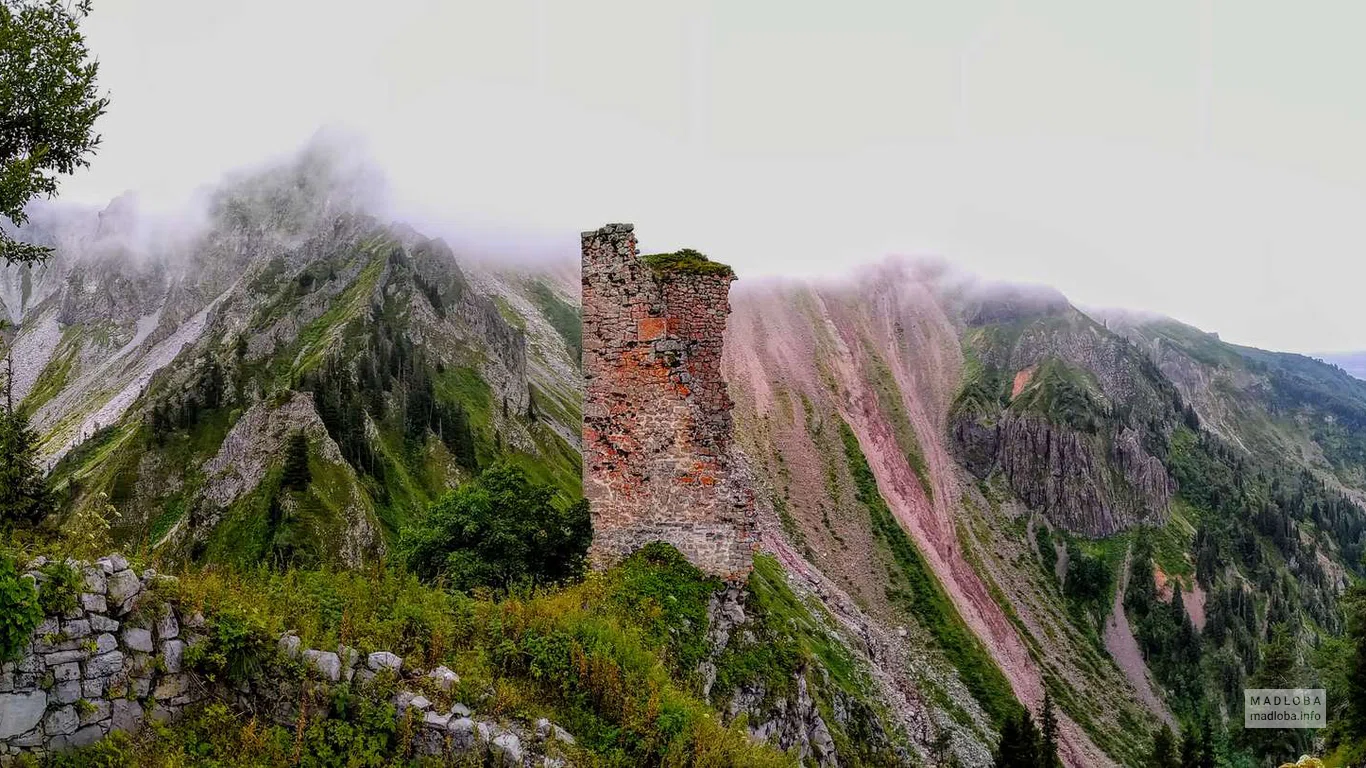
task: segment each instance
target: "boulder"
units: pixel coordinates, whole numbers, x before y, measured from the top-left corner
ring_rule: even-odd
[[[281,637],[278,642],[279,653],[284,656],[291,659],[296,659],[299,655],[301,644],[301,640],[297,635],[287,634]]]
[[[158,681],[152,695],[159,702],[166,702],[177,698],[185,694],[190,686],[190,681],[188,676],[184,674],[169,674],[161,677]]]
[[[75,640],[84,638],[90,636],[92,631],[89,620],[79,619],[81,620],[71,620],[63,622],[62,629],[62,633],[69,639]]]
[[[460,681],[459,676],[445,666],[439,666],[427,674],[426,677],[431,680],[438,689],[444,692],[450,692]]]
[[[58,683],[54,686],[51,692],[52,701],[57,704],[74,704],[82,698],[83,689],[81,680],[70,680]]]
[[[396,674],[401,672],[403,664],[402,658],[390,652],[377,652],[369,654],[367,658],[367,665],[369,669],[375,672],[379,672],[386,669],[393,670]]]
[[[88,677],[81,682],[81,691],[82,697],[88,700],[93,700],[104,696],[108,686],[106,678],[94,678]]]
[[[173,610],[167,609],[164,615],[157,620],[155,626],[157,639],[165,641],[175,639],[179,636],[180,631],[180,627]]]
[[[108,677],[123,671],[124,667],[124,656],[115,650],[94,657],[86,663],[86,677]]]
[[[108,701],[100,700],[87,700],[86,705],[77,707],[80,724],[84,726],[101,722],[110,718],[112,713],[112,706]]]
[[[107,582],[106,575],[103,570],[97,567],[85,567],[82,570],[84,592],[98,596],[102,596],[106,593],[107,587]]]
[[[341,675],[341,661],[336,653],[319,651],[311,649],[303,652],[303,660],[317,671],[323,678],[331,682],[339,682]]]
[[[50,744],[51,751],[61,751],[69,749],[76,749],[89,746],[97,742],[105,735],[100,725],[92,724],[81,728],[71,735],[59,736],[53,739]]]
[[[170,640],[163,643],[160,656],[166,673],[176,674],[182,672],[185,643],[180,640]]]
[[[504,732],[493,738],[489,746],[492,755],[496,764],[506,766],[523,766],[523,750],[520,740],[514,733]]]
[[[102,615],[91,613],[88,618],[93,632],[106,632],[110,633],[119,631],[120,623],[117,621]]]
[[[106,597],[102,594],[84,593],[80,597],[80,603],[83,610],[88,613],[105,613],[108,609]]]
[[[470,750],[475,745],[475,723],[468,717],[459,717],[450,719],[447,726],[447,731],[455,748],[462,751]]]
[[[79,663],[73,661],[66,663],[61,663],[56,665],[51,668],[51,672],[56,682],[79,681],[81,676]]]

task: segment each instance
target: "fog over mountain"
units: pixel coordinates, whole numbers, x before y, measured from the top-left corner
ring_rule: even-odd
[[[491,10],[483,3],[400,0],[378,15],[366,2],[334,2],[323,20],[306,4],[250,0],[233,14],[160,0],[134,0],[88,21],[112,100],[99,162],[64,185],[65,198],[98,205],[128,189],[139,190],[148,208],[179,205],[193,188],[231,169],[289,153],[322,125],[340,125],[364,137],[411,217],[477,235],[499,253],[575,253],[578,231],[602,220],[640,224],[647,252],[694,245],[749,274],[828,275],[893,254],[938,255],[995,279],[1047,283],[1087,306],[1126,307],[1180,317],[1240,343],[1306,352],[1364,348],[1366,320],[1353,294],[1364,243],[1356,219],[1366,197],[1366,156],[1360,146],[1366,103],[1351,79],[1363,55],[1348,34],[1363,11],[1339,5],[1301,13],[1260,3],[1078,11],[1073,3],[1048,2],[1025,8],[975,1],[944,7],[874,4],[844,15],[820,7],[692,6],[665,10],[598,1],[567,8],[539,0],[514,0]]]

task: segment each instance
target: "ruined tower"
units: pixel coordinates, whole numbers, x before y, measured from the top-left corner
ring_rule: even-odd
[[[738,471],[732,447],[732,405],[721,372],[722,339],[729,310],[729,288],[734,272],[693,252],[641,259],[631,224],[610,224],[582,235],[583,366],[586,385],[583,431],[584,489],[591,506],[595,533],[590,557],[597,568],[610,564],[647,543],[662,540],[674,546],[699,568],[725,578],[742,578],[749,571],[756,539],[754,495]]]

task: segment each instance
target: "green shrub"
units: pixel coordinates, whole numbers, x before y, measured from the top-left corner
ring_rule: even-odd
[[[36,592],[30,580],[22,578],[13,559],[0,553],[0,662],[17,660],[28,646],[33,632],[42,620],[43,614]]]
[[[1113,576],[1104,558],[1087,554],[1074,541],[1067,541],[1068,561],[1064,592],[1069,597],[1088,607],[1103,608],[1113,582]]]
[[[734,275],[733,270],[730,266],[712,261],[707,256],[691,248],[685,248],[676,252],[647,255],[642,258],[645,264],[655,272],[662,275],[675,274],[708,275]]]
[[[43,612],[48,615],[64,615],[78,609],[80,591],[83,585],[83,577],[75,568],[63,561],[54,561],[46,564],[40,570],[46,577],[39,590],[39,603]]]
[[[233,606],[224,606],[215,612],[210,622],[207,640],[189,647],[186,652],[186,659],[189,665],[212,679],[223,679],[238,682],[257,677],[273,650],[271,636],[261,620],[244,609]]]
[[[1036,525],[1035,532],[1036,543],[1041,560],[1041,564],[1050,581],[1055,582],[1057,578],[1056,573],[1057,553],[1050,529],[1041,522]]]
[[[686,677],[692,674],[707,653],[708,608],[711,598],[723,586],[720,580],[706,576],[673,547],[661,542],[653,542],[635,552],[608,575],[607,603],[616,615],[640,627],[648,639],[668,649],[671,667],[676,677]]]
[[[545,585],[565,582],[580,577],[586,565],[586,556],[592,535],[591,520],[587,503],[584,499],[562,508],[553,502],[554,488],[532,482],[523,469],[502,461],[483,471],[478,479],[441,498],[432,508],[426,519],[404,531],[399,546],[409,568],[425,581],[443,580],[460,590],[482,587],[505,589],[520,585]]]

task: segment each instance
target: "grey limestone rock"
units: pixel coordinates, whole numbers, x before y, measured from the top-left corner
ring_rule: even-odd
[[[504,732],[495,736],[490,743],[490,751],[494,758],[496,763],[505,766],[521,766],[523,762],[523,749],[520,739],[514,734],[510,732]]]
[[[151,632],[147,629],[130,627],[123,630],[123,640],[125,645],[132,650],[144,653],[152,653],[155,649]]]
[[[396,673],[401,672],[403,664],[402,658],[390,652],[378,652],[369,654],[367,661],[367,665],[371,671],[378,672],[386,669],[392,670]]]
[[[111,729],[130,733],[136,731],[141,725],[144,719],[144,710],[139,702],[126,699],[117,699],[112,702]]]
[[[326,680],[333,682],[339,681],[341,676],[341,661],[337,654],[332,652],[325,652],[311,649],[303,652],[303,659]]]
[[[301,640],[297,635],[287,634],[281,637],[278,642],[279,651],[284,656],[291,659],[298,658],[300,652]]]
[[[79,722],[83,726],[102,722],[110,718],[112,713],[112,705],[107,701],[97,699],[95,700],[87,700],[87,706],[78,707]]]
[[[156,635],[159,640],[172,640],[179,637],[180,627],[174,612],[168,609],[164,615],[157,620],[155,625]]]
[[[25,734],[38,725],[47,709],[47,695],[41,691],[23,693],[0,694],[0,739],[5,739]]]
[[[141,591],[142,585],[136,574],[129,570],[117,571],[108,581],[108,599],[117,606],[117,611],[125,613],[130,610],[134,601]]]
[[[427,674],[426,677],[432,680],[437,688],[444,692],[450,692],[460,681],[459,676],[451,670],[444,666],[439,666]]]
[[[182,672],[185,643],[180,640],[167,640],[162,646],[160,657],[167,673],[176,674]]]
[[[122,654],[116,650],[93,657],[86,664],[86,677],[107,677],[123,671],[124,665],[124,658]]]
[[[79,719],[75,707],[68,705],[54,709],[47,714],[44,723],[44,732],[49,736],[56,736],[67,735],[75,732],[79,724]]]

